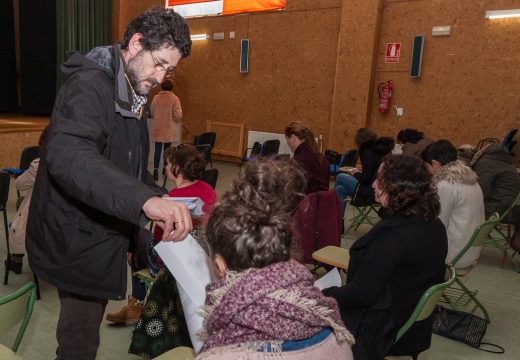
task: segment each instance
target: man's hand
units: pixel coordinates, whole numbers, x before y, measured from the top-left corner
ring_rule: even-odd
[[[143,211],[148,218],[156,222],[164,231],[162,240],[167,241],[175,241],[184,240],[193,227],[189,211],[185,205],[170,200],[166,200],[159,197],[151,197],[143,206]]]

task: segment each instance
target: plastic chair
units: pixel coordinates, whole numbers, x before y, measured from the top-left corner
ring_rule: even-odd
[[[411,315],[404,325],[402,325],[398,332],[394,343],[400,340],[405,333],[412,327],[415,322],[423,320],[431,316],[445,290],[451,286],[456,280],[456,271],[452,264],[447,265],[447,278],[446,282],[432,286],[423,294]],[[402,359],[412,357],[412,359],[417,359],[418,354],[411,354],[413,355],[402,357],[404,356],[389,356],[388,359]]]
[[[30,167],[31,162],[35,159],[39,157],[40,150],[39,146],[30,146],[23,149],[21,154],[19,168],[6,168],[2,170],[12,175],[17,176],[21,175],[25,171]]]
[[[155,281],[155,278],[150,274],[150,270],[147,268],[137,271],[132,273],[132,276],[134,276],[138,278],[144,285],[146,290],[146,292],[148,295]]]
[[[325,156],[329,161],[329,169],[330,175],[336,177],[341,167],[348,166],[352,167],[355,166],[358,156],[358,150],[354,149],[349,150],[338,159],[338,153],[330,150],[325,151]]]
[[[497,224],[495,230],[496,235],[490,234],[487,240],[483,245],[490,247],[496,248],[504,252],[504,258],[508,258],[515,267],[517,272],[520,272],[520,265],[515,258],[516,252],[511,249],[510,248],[508,241],[512,233],[512,229],[510,228],[514,225],[507,223],[510,214],[515,206],[520,206],[520,192],[511,205],[502,213],[498,219]]]
[[[195,358],[195,351],[191,348],[183,346],[179,347],[177,347],[155,358],[155,360],[190,360]]]
[[[208,169],[210,170],[205,170],[202,175],[202,181],[206,182],[208,184],[214,189],[216,188],[217,181],[218,179],[219,173],[218,169]]]
[[[460,268],[457,267],[457,263],[468,250],[472,247],[481,246],[486,240],[491,232],[495,227],[499,218],[498,213],[493,213],[490,218],[479,225],[474,231],[468,242],[455,257],[452,261],[452,263],[456,270],[457,277],[455,281],[458,287],[450,286],[443,295],[443,301],[450,305],[453,309],[458,310],[458,306],[463,306],[472,301],[476,304],[472,311],[473,312],[477,307],[481,309],[488,323],[491,322],[487,311],[481,302],[476,297],[478,290],[469,290],[463,283],[460,278],[468,274],[474,267],[476,263],[468,267]]]
[[[206,161],[206,166],[211,160],[211,145],[209,144],[203,144],[201,145],[194,145],[195,149],[201,154]]]
[[[0,298],[0,333],[6,332],[16,326],[18,323],[22,322],[15,340],[10,349],[0,344],[0,359],[20,359],[22,358],[16,355],[17,351],[31,317],[36,296],[36,287],[34,283],[30,282],[13,293]]]
[[[247,148],[242,158],[242,162],[249,161],[257,157],[263,157],[268,158],[274,156],[278,154],[280,144],[280,140],[277,139],[267,140],[261,145],[256,141],[252,148]],[[247,154],[248,150],[251,150],[249,157]]]
[[[518,129],[511,129],[505,136],[502,141],[502,144],[508,148],[511,152],[512,147],[514,146],[513,141],[514,136],[515,136],[518,131]]]
[[[9,193],[10,181],[10,177],[9,173],[5,172],[0,172],[0,210],[3,214],[3,219],[5,235],[7,252],[6,265],[4,279],[4,285],[6,285],[8,281],[9,269],[10,259],[9,236],[8,228],[7,211],[7,205]]]
[[[212,163],[211,154],[213,147],[214,149],[216,138],[216,133],[214,132],[206,132],[199,135],[195,136],[194,143],[194,145],[202,145],[207,144],[211,146],[208,156],[206,160],[210,163],[211,168],[212,167]]]

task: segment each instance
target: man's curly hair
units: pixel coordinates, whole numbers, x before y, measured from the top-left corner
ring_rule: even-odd
[[[166,9],[157,7],[149,10],[138,16],[131,21],[126,28],[122,48],[127,50],[131,37],[138,32],[142,34],[141,44],[145,50],[156,50],[166,45],[176,48],[181,52],[182,59],[190,55],[192,42],[190,36],[189,28],[183,17],[171,9]]]
[[[224,258],[230,270],[241,271],[250,268],[261,268],[280,261],[287,261],[290,257],[291,242],[293,233],[292,224],[292,215],[303,198],[306,187],[306,178],[300,167],[290,161],[284,160],[275,160],[257,159],[246,164],[241,170],[238,177],[233,183],[230,190],[222,197],[220,203],[216,206],[211,214],[207,227],[206,236],[213,255],[218,254]]]
[[[422,218],[428,221],[436,220],[440,212],[440,204],[438,195],[432,179],[432,175],[428,170],[426,164],[417,157],[402,155],[390,155],[384,157],[382,163],[382,167],[378,173],[377,178],[380,186],[388,195],[388,204],[385,209],[386,213],[391,214],[399,213],[400,214]]]

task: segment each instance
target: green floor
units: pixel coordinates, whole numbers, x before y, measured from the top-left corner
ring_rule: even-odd
[[[516,273],[510,264],[505,264],[504,268],[500,267],[501,254],[492,249],[484,248],[478,266],[464,280],[468,287],[479,289],[478,297],[488,309],[491,319],[484,341],[498,344],[506,348],[506,353],[501,355],[490,354],[444,338],[433,335],[431,350],[421,354],[420,359],[431,360],[472,359],[489,359],[516,360],[520,359],[520,347],[517,342],[520,334],[518,327],[520,323],[520,274]],[[55,331],[59,309],[59,303],[56,288],[41,282],[42,299],[36,302],[32,318],[18,353],[26,359],[54,359],[56,346]],[[101,326],[101,343],[97,359],[101,360],[118,359],[138,359],[128,353],[133,326],[114,326],[104,321]],[[214,166],[220,170],[217,192],[222,195],[239,169],[236,165],[214,162]],[[32,276],[25,262],[22,275],[10,274],[9,285],[0,285],[0,297],[9,293],[31,280]],[[351,232],[343,241],[343,246],[349,247],[352,242],[369,229],[363,225],[359,230]],[[0,274],[3,279],[3,259],[5,259],[5,239],[3,226],[0,226],[0,258],[2,262]],[[9,219],[13,217],[16,194],[12,186],[8,210]],[[10,333],[0,335],[0,343],[10,346],[16,334]],[[110,301],[106,312],[118,311],[125,303]]]

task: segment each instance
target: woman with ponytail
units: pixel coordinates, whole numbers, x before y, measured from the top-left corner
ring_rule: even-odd
[[[320,153],[313,132],[301,122],[297,121],[289,124],[285,130],[285,136],[288,145],[294,153],[293,159],[302,166],[306,173],[307,177],[307,185],[306,194],[318,191],[326,191],[329,187],[329,164],[324,155]]]

